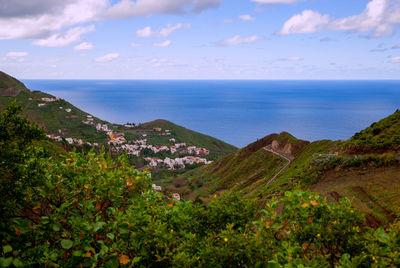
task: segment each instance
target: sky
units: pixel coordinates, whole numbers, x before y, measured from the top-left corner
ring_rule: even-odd
[[[280,79],[400,79],[400,0],[97,0],[0,0],[0,69],[20,79]]]

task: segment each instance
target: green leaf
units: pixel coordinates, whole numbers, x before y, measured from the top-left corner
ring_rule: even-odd
[[[13,260],[13,258],[12,257],[6,258],[0,257],[0,266],[3,267],[7,267],[11,265]]]
[[[268,268],[279,268],[279,265],[274,261],[269,261],[267,265]]]
[[[3,252],[6,254],[10,252],[12,252],[12,247],[9,245],[5,245],[7,246],[3,246]]]
[[[61,240],[61,246],[65,249],[70,249],[73,245],[73,241],[65,239]]]
[[[17,267],[22,267],[25,265],[18,259],[14,259],[13,261],[13,265]]]
[[[140,261],[142,257],[134,257],[132,261],[133,264],[135,264],[139,262],[140,262]]]
[[[381,228],[379,228],[376,232],[379,242],[386,244],[389,243],[390,239],[390,236]]]
[[[73,251],[72,255],[75,256],[79,256],[77,257],[82,256],[82,251],[78,250],[79,251]]]
[[[105,222],[96,222],[94,225],[94,231],[96,232],[102,228],[105,224]]]
[[[115,237],[113,233],[107,233],[106,237],[107,236],[110,240],[113,240]]]
[[[53,230],[56,232],[60,231],[60,225],[58,224],[54,224],[53,226]]]

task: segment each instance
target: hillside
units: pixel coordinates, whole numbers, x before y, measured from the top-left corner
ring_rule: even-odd
[[[210,151],[210,157],[207,159],[213,160],[217,159],[230,153],[237,150],[237,148],[231,145],[207,135],[206,135],[190,130],[166,120],[158,119],[153,121],[141,124],[133,129],[124,131],[128,133],[135,134],[145,132],[150,132],[157,128],[166,129],[170,130],[171,135],[165,136],[150,136],[147,138],[149,143],[160,145],[169,143],[169,139],[174,138],[178,142],[184,142],[188,145],[195,145],[200,146],[206,148]]]
[[[357,153],[394,151],[400,151],[400,112],[398,109],[396,112],[389,116],[383,119],[378,122],[374,123],[369,127],[358,133],[357,133],[345,143],[346,149],[349,153]]]
[[[400,161],[398,136],[400,136],[400,111],[395,113],[370,126],[346,141],[337,141],[323,140],[310,143],[297,140],[288,133],[272,134],[216,162],[187,172],[176,178],[163,181],[166,185],[170,184],[169,188],[184,194],[186,198],[208,202],[212,195],[227,191],[232,191],[238,193],[244,197],[258,198],[262,208],[270,198],[281,196],[286,191],[300,188],[304,190],[312,190],[325,197],[331,202],[337,203],[340,198],[345,197],[353,200],[353,206],[364,212],[367,217],[367,224],[371,226],[377,226],[390,223],[400,216]],[[274,148],[281,155],[273,154],[265,149]],[[292,150],[288,150],[290,143]]]
[[[325,199],[309,192],[297,191],[287,191],[279,200],[271,200],[260,210],[255,200],[228,194],[214,197],[207,206],[181,200],[175,196],[155,189],[148,171],[139,171],[129,164],[126,157],[112,159],[104,154],[67,152],[55,158],[44,152],[42,146],[36,144],[45,138],[44,130],[20,115],[21,108],[13,104],[0,112],[0,171],[0,240],[2,247],[0,258],[0,267],[230,267],[399,267],[400,263],[400,221],[385,228],[368,228],[362,215],[346,198],[338,204],[327,203]],[[280,134],[284,141],[280,144],[276,138],[265,148],[277,153],[282,148],[291,149],[286,134]],[[253,149],[264,143],[253,144]],[[243,149],[243,156],[249,155]]]
[[[207,196],[224,191],[228,189],[237,191],[245,196],[258,196],[263,185],[283,168],[287,164],[287,160],[283,157],[268,151],[268,146],[274,145],[275,151],[291,159],[296,157],[309,142],[299,140],[288,133],[282,132],[283,133],[269,135],[231,154],[224,158],[205,166],[195,169],[175,178],[170,178],[159,183],[168,187],[167,189],[178,192],[191,199],[202,198],[207,202]]]
[[[47,135],[52,139],[62,143],[66,146],[84,147],[88,148],[106,146],[112,153],[117,155],[125,151],[131,156],[131,162],[139,167],[143,167],[149,164],[154,171],[164,170],[185,169],[220,158],[236,150],[235,147],[212,137],[192,131],[164,120],[158,120],[138,125],[123,125],[113,124],[95,117],[81,110],[63,99],[35,90],[29,90],[18,80],[0,71],[0,105],[1,109],[15,100],[22,106],[24,115],[44,128]],[[179,148],[175,148],[178,143]]]

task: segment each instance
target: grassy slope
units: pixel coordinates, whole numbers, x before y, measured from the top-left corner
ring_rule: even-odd
[[[338,197],[346,197],[352,199],[354,205],[366,214],[369,225],[376,226],[388,223],[400,216],[400,166],[390,166],[378,168],[368,165],[356,168],[337,168],[323,172],[315,184],[302,180],[313,167],[315,158],[325,154],[334,157],[336,152],[348,157],[374,152],[378,157],[380,153],[398,152],[399,144],[397,138],[400,134],[400,112],[396,110],[394,114],[382,120],[346,141],[336,141],[324,140],[313,142],[296,151],[292,162],[283,173],[279,175],[275,181],[269,185],[265,184],[284,163],[282,159],[260,148],[271,143],[273,139],[280,141],[296,144],[297,140],[288,134],[280,135],[273,134],[238,151],[212,164],[189,171],[175,178],[163,181],[171,190],[184,193],[186,198],[194,199],[198,196],[202,196],[205,201],[213,194],[228,189],[236,192],[245,197],[259,197],[261,206],[270,198],[281,195],[284,191],[296,188],[310,189],[327,197],[330,202],[337,202]],[[351,152],[342,149],[347,149],[351,148]]]
[[[273,140],[277,140],[281,144],[293,144],[294,152],[296,156],[307,143],[296,139],[288,133],[284,132],[280,134],[273,134],[265,137],[237,151],[209,165],[189,171],[175,178],[171,178],[164,180],[158,183],[167,186],[167,190],[179,192],[189,199],[195,199],[201,196],[206,202],[208,196],[226,190],[232,190],[237,191],[244,196],[258,196],[265,183],[269,180],[286,164],[286,160],[272,153],[265,150],[264,147],[271,144]]]
[[[38,107],[38,103],[44,103],[41,98],[46,97],[50,98],[54,96],[42,92],[36,91],[32,92],[27,90],[22,90],[17,96],[13,97],[9,96],[5,97],[0,97],[0,107],[6,105],[16,99],[19,104],[23,107],[23,113],[29,118],[45,128],[46,133],[58,135],[58,130],[60,129],[65,137],[72,137],[81,138],[87,141],[103,143],[106,139],[106,135],[102,133],[97,132],[94,127],[82,123],[88,114],[77,108],[64,100],[48,103],[42,107]],[[72,110],[69,114],[64,109],[70,108]],[[105,122],[97,118],[96,117],[95,122]],[[72,115],[78,116],[76,118],[67,118]],[[63,109],[59,109],[59,107],[63,107]]]
[[[400,151],[400,112],[398,109],[396,112],[389,116],[383,119],[378,122],[374,123],[369,127],[362,131],[356,134],[345,143],[347,149],[350,153],[371,152],[379,152],[391,150],[392,151]]]

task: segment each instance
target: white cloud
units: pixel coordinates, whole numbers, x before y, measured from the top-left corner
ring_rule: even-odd
[[[250,1],[263,4],[267,4],[282,3],[287,4],[296,2],[298,0],[250,0]]]
[[[4,56],[9,57],[24,57],[28,56],[28,53],[26,52],[9,52]]]
[[[400,44],[398,44],[394,46],[393,45],[392,49],[400,49]]]
[[[370,32],[370,37],[379,37],[393,34],[395,28],[395,24],[400,23],[400,14],[399,16],[400,8],[400,0],[371,0],[367,5],[365,10],[360,14],[336,20],[331,23],[329,28],[335,30],[340,30],[360,32]]]
[[[328,24],[330,19],[328,15],[321,15],[320,13],[310,10],[306,10],[299,14],[295,15],[285,22],[282,28],[277,34],[285,35],[299,33],[311,33],[315,32],[322,26]]]
[[[218,45],[227,46],[236,45],[246,43],[250,43],[261,40],[264,38],[256,35],[244,38],[239,35],[237,35],[233,37],[219,42],[217,43]]]
[[[167,40],[161,43],[154,43],[153,46],[158,47],[166,47],[170,45],[171,43],[171,41],[169,40]]]
[[[299,61],[303,60],[303,58],[299,56],[296,56],[292,57],[278,59],[281,61]]]
[[[400,0],[371,0],[367,5],[364,11],[359,14],[334,20],[331,20],[328,15],[321,15],[320,13],[310,10],[306,10],[301,14],[295,15],[285,22],[282,28],[278,33],[283,35],[287,34],[302,33],[311,33],[322,30],[330,30],[368,33],[368,36],[373,38],[392,35],[398,27],[400,23]]]
[[[159,14],[179,14],[193,12],[200,12],[207,9],[212,8],[218,7],[223,0],[138,0],[134,1],[128,0],[122,0],[113,6],[105,12],[104,16],[110,18],[125,18],[130,17],[149,16]]]
[[[71,29],[64,33],[56,33],[44,39],[40,39],[36,41],[33,42],[34,45],[50,47],[61,47],[70,45],[79,41],[80,40],[82,35],[95,30],[95,25],[91,25],[87,27],[76,27]]]
[[[106,8],[108,0],[85,0],[63,1],[55,0],[52,4],[48,4],[53,7],[33,12],[25,8],[21,14],[19,13],[12,16],[0,16],[0,39],[17,39],[21,38],[26,39],[45,39],[66,28],[77,24],[95,20],[96,16]],[[7,6],[16,9],[21,5],[17,4],[22,0],[12,0]],[[52,2],[48,0],[34,0],[34,3],[38,2],[45,3]]]
[[[113,60],[119,57],[119,54],[117,53],[109,53],[111,54],[107,54],[103,56],[96,58],[95,61],[98,62],[102,63],[103,62],[108,62]]]
[[[74,50],[90,50],[94,48],[94,47],[92,43],[84,42],[80,44],[79,44],[74,47]]]
[[[244,15],[239,15],[238,18],[239,20],[246,21],[254,21],[254,19],[251,15],[247,14],[242,14]]]
[[[153,31],[150,26],[144,28],[137,31],[136,34],[137,36],[141,38],[158,37],[167,37],[173,32],[182,28],[188,29],[189,27],[190,29],[190,24],[184,24],[178,23],[180,24],[173,25],[169,25],[169,24],[165,27],[161,29]]]
[[[395,56],[397,57],[392,57],[390,60],[391,63],[400,63],[400,56]]]
[[[231,23],[234,21],[231,19],[225,19],[224,18],[223,23]]]
[[[141,44],[135,43],[131,43],[130,46],[133,47],[140,47],[143,45]]]

